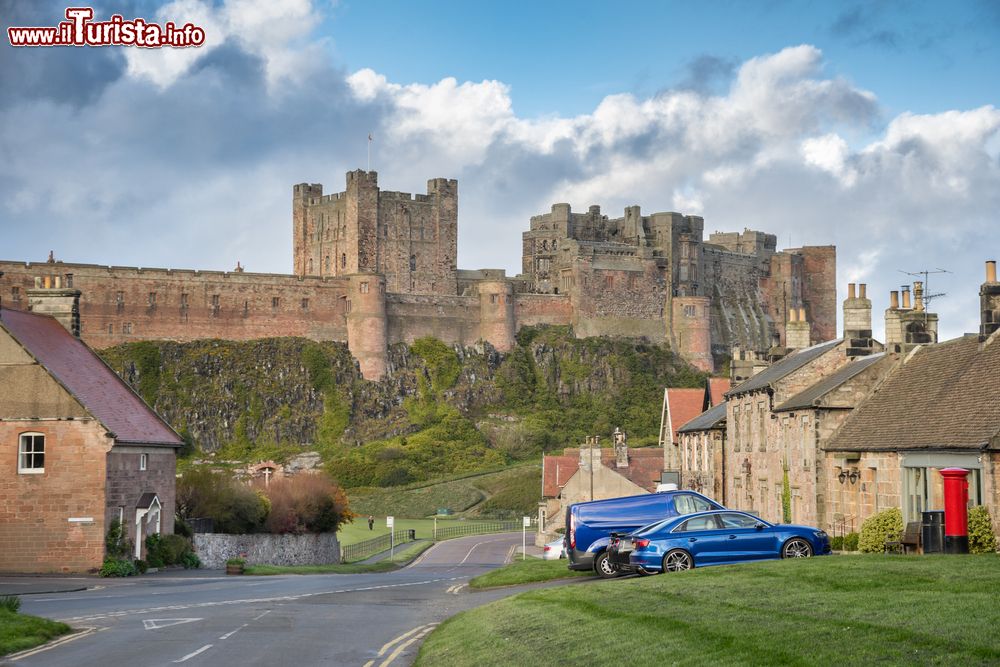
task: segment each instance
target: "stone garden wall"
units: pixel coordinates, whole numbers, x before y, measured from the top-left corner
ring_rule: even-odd
[[[213,569],[225,568],[226,559],[243,557],[248,565],[260,565],[265,564],[282,566],[331,564],[340,562],[340,545],[335,533],[307,534],[298,535],[254,534],[240,535],[197,533],[194,537],[194,546],[204,568]]]

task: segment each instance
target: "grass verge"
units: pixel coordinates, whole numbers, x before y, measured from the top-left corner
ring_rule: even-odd
[[[583,576],[593,576],[593,572],[573,571],[568,569],[566,560],[545,560],[530,557],[524,560],[518,559],[503,567],[496,569],[474,578],[469,583],[470,588],[481,589],[516,585]]]
[[[351,523],[343,525],[338,532],[338,541],[344,546],[357,543],[383,535],[388,535],[389,531],[385,524],[387,519],[383,516],[376,516],[374,530],[368,531],[366,516],[359,516]],[[433,539],[435,519],[408,519],[395,517],[395,531],[413,529],[417,539]],[[496,523],[491,520],[461,520],[457,518],[438,518],[437,523],[437,529],[443,529],[455,526],[482,523]]]
[[[385,572],[397,569],[410,562],[434,544],[429,542],[411,543],[408,547],[397,549],[392,559],[387,558],[373,563],[357,563],[299,566],[278,566],[266,565],[246,566],[245,575],[263,576],[297,574],[301,575],[320,574],[352,574]]]
[[[45,643],[57,637],[71,632],[72,628],[66,624],[38,617],[12,612],[5,609],[0,609],[0,656],[32,648]]]
[[[427,638],[419,654],[416,665],[490,665],[529,664],[541,655],[557,655],[564,664],[613,664],[622,660],[622,646],[629,646],[629,665],[686,664],[1000,664],[1000,635],[993,631],[1000,623],[1000,606],[995,604],[995,592],[1000,589],[1000,558],[996,556],[877,556],[841,556],[707,568],[681,573],[527,592],[452,617]]]

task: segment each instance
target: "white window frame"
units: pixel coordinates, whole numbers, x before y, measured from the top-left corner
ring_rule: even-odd
[[[141,453],[139,463],[139,471],[143,471],[147,470],[148,462],[148,453]]]
[[[24,432],[19,434],[18,441],[18,474],[43,474],[45,471],[44,463],[45,447],[45,434],[38,432]],[[40,453],[44,464],[40,467],[24,467],[25,456],[30,454],[25,451],[25,437],[41,437],[41,452],[33,451],[29,453],[32,455]]]

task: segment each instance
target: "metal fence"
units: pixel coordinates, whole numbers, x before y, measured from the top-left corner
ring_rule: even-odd
[[[359,560],[390,549],[391,544],[399,545],[416,540],[414,529],[400,529],[393,532],[392,543],[389,534],[382,535],[368,540],[348,545],[341,545],[341,562],[345,563]]]
[[[462,525],[451,526],[443,528],[437,528],[434,535],[434,540],[440,540],[470,535],[520,531],[523,524],[519,521],[499,521],[483,522],[477,521],[475,522],[462,522]]]

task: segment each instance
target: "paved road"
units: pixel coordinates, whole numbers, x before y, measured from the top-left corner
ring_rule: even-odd
[[[468,579],[509,561],[522,536],[518,533],[469,537],[446,541],[429,550],[414,564],[399,571],[377,574],[256,577],[227,577],[205,572],[190,573],[170,572],[134,580],[101,580],[102,589],[23,597],[22,612],[63,620],[76,627],[94,628],[89,634],[17,660],[14,666],[109,667],[183,664],[187,667],[203,665],[321,665],[410,665],[424,636],[440,622],[458,612],[512,594],[512,590],[469,592]]]

